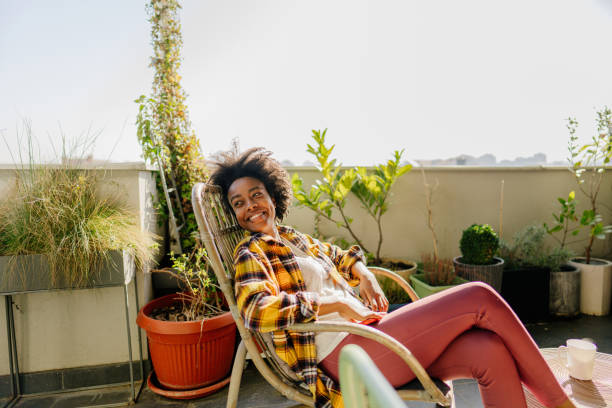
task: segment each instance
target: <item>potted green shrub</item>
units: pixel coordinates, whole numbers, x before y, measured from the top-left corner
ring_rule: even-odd
[[[194,252],[188,255],[171,256],[173,266],[154,271],[169,274],[182,283],[184,291],[154,299],[141,309],[137,318],[137,324],[146,331],[149,342],[150,357],[155,371],[155,377],[149,376],[149,383],[154,391],[168,397],[182,399],[200,397],[216,391],[227,384],[235,347],[236,326],[216,281],[215,275],[210,269],[210,265],[204,248],[198,246]]]
[[[463,231],[460,243],[460,249],[462,256],[454,258],[453,261],[458,276],[471,281],[481,281],[489,284],[499,293],[501,294],[504,263],[504,259],[495,256],[499,246],[499,239],[497,234],[490,225],[473,224]]]
[[[582,146],[578,145],[576,133],[578,122],[572,118],[568,118],[568,127],[570,134],[569,148],[571,168],[581,192],[588,198],[589,208],[584,210],[579,220],[581,225],[588,229],[588,241],[584,252],[585,256],[571,259],[570,264],[577,266],[581,271],[581,313],[595,315],[607,315],[610,311],[612,284],[612,262],[592,257],[592,251],[595,240],[604,240],[612,231],[612,226],[604,224],[603,219],[598,210],[598,196],[606,167],[610,162],[612,154],[612,112],[609,108],[605,107],[597,112],[597,122],[598,134],[592,137],[591,142]]]
[[[382,216],[388,211],[391,194],[391,188],[402,175],[411,170],[412,166],[400,164],[403,151],[395,151],[392,158],[387,163],[378,165],[371,172],[363,167],[344,169],[331,155],[335,146],[327,147],[325,143],[326,129],[322,131],[313,130],[314,146],[309,144],[306,150],[315,157],[322,176],[312,186],[308,192],[304,188],[302,179],[297,172],[292,175],[292,184],[295,198],[298,206],[304,206],[315,212],[317,220],[324,219],[332,222],[347,232],[353,241],[369,254],[373,265],[386,267],[394,270],[407,279],[409,275],[416,269],[416,263],[409,261],[384,259],[380,256],[383,240]],[[365,245],[363,240],[352,227],[353,218],[347,214],[345,207],[350,193],[358,199],[366,213],[376,224],[378,237],[375,252]]]

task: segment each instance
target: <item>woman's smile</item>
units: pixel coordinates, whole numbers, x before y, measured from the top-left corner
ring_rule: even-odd
[[[234,211],[240,226],[252,232],[261,232],[276,237],[277,233],[275,223],[275,204],[261,181],[252,177],[242,177],[234,181],[230,186],[228,190],[228,200]]]

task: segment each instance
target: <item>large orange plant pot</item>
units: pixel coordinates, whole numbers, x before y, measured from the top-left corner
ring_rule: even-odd
[[[217,382],[227,377],[231,367],[235,347],[236,327],[230,312],[200,321],[176,322],[156,320],[149,317],[153,310],[175,304],[179,299],[179,294],[171,294],[152,300],[140,310],[137,319],[137,324],[147,332],[151,360],[159,383],[165,387],[172,389],[181,390],[200,388]]]

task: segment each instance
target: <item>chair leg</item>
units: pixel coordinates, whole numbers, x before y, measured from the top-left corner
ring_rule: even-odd
[[[241,381],[241,379],[244,368],[246,357],[246,348],[243,342],[241,341],[238,347],[234,363],[230,380],[227,403],[226,408],[236,408]]]

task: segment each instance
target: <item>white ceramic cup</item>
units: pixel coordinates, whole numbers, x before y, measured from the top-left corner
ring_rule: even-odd
[[[592,376],[597,346],[591,342],[578,339],[568,339],[566,342],[566,346],[560,346],[558,350],[560,352],[564,350],[566,351],[566,358],[562,358],[559,352],[559,358],[562,360],[562,363],[569,371],[570,376],[576,379],[583,380],[591,380]]]

